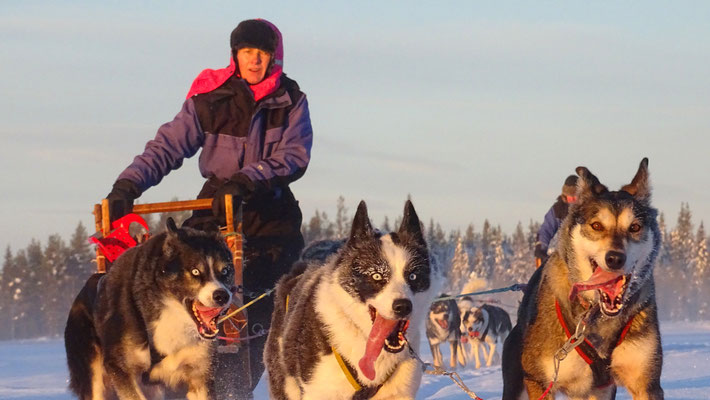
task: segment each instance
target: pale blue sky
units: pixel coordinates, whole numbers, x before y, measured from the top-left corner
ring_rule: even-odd
[[[229,33],[240,20],[262,16],[278,25],[285,37],[285,70],[308,95],[315,135],[311,166],[304,177],[293,186],[307,220],[316,208],[333,214],[337,197],[343,195],[352,213],[360,199],[367,200],[375,224],[399,214],[409,192],[422,219],[440,221],[446,230],[474,223],[478,230],[486,217],[510,233],[518,221],[541,220],[568,174],[583,164],[614,189],[630,180],[643,156],[649,156],[655,204],[673,222],[683,200],[689,202],[696,222],[710,218],[710,134],[710,3],[643,1],[394,2],[118,1],[105,2],[3,1],[0,5],[0,117],[1,219],[0,247],[24,248],[33,236],[43,242],[54,232],[68,237],[79,220],[93,228],[92,205],[107,194],[113,181],[158,129],[178,111],[193,78],[203,69],[227,66]],[[194,157],[139,199],[143,202],[194,198],[202,183]]]

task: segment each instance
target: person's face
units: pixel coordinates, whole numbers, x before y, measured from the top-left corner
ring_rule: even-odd
[[[250,84],[256,84],[262,81],[265,76],[271,60],[271,56],[269,53],[259,49],[253,48],[243,48],[237,51],[237,62],[241,76]]]

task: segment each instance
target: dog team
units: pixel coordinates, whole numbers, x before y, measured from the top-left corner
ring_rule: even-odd
[[[579,167],[578,200],[562,224],[559,243],[547,262],[532,275],[518,310],[515,327],[504,310],[490,304],[477,304],[472,297],[434,299],[437,283],[419,218],[411,202],[407,201],[399,228],[386,234],[372,228],[365,202],[359,204],[348,240],[316,244],[300,262],[276,286],[273,318],[264,353],[271,397],[277,399],[329,399],[333,398],[413,399],[422,379],[422,367],[409,351],[420,353],[421,332],[427,335],[435,365],[446,369],[439,346],[447,342],[451,356],[448,368],[469,363],[490,366],[496,356],[502,360],[504,399],[539,398],[553,380],[553,390],[574,398],[613,399],[618,385],[625,387],[634,398],[663,398],[660,382],[662,359],[652,273],[660,238],[648,180],[648,160],[644,159],[632,181],[617,191],[609,191],[587,168]],[[136,399],[161,397],[165,387],[188,386],[188,399],[216,398],[210,392],[217,319],[232,301],[234,272],[230,252],[220,234],[178,227],[169,219],[167,231],[124,253],[106,275],[93,275],[78,296],[70,312],[65,336],[71,388],[81,399],[123,398]],[[584,341],[555,367],[556,354],[580,325],[586,327]]]
[[[176,119],[161,126],[156,136],[118,177],[108,197],[111,220],[131,212],[134,200],[200,150],[199,168],[206,181],[197,198],[212,199],[212,210],[198,210],[179,227],[169,219],[165,231],[124,252],[105,274],[93,274],[75,299],[66,324],[65,341],[71,389],[80,400],[164,398],[167,389],[184,389],[189,400],[248,398],[266,368],[270,397],[279,400],[312,399],[414,399],[422,380],[423,368],[417,357],[425,333],[437,369],[472,364],[477,368],[501,359],[505,400],[551,398],[558,392],[574,399],[615,399],[617,385],[625,387],[634,399],[663,399],[660,383],[662,356],[652,274],[660,243],[656,209],[652,207],[647,158],[642,160],[632,181],[616,191],[607,189],[586,167],[577,168],[576,200],[562,221],[555,250],[531,276],[513,324],[507,312],[493,305],[476,303],[476,298],[442,295],[420,220],[411,201],[406,201],[400,224],[393,233],[374,230],[364,201],[358,205],[347,240],[321,242],[303,250],[302,215],[289,184],[303,176],[311,158],[312,132],[307,99],[296,82],[283,74],[283,43],[280,31],[268,21],[257,19],[242,21],[230,35],[230,65],[224,69],[206,69],[195,79]],[[244,293],[275,289],[275,294],[249,308],[248,333],[268,331],[268,336],[248,340],[250,382],[232,382],[245,393],[236,397],[216,392],[214,379],[224,372],[215,367],[220,321],[237,294],[232,254],[219,230],[226,211],[225,194],[242,204],[245,245]],[[447,343],[451,357],[446,367],[440,345]]]

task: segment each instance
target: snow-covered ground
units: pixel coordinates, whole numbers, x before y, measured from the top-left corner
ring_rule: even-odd
[[[67,373],[62,339],[44,339],[40,340],[12,341],[0,342],[0,399],[45,400],[67,400],[73,398],[66,389]],[[664,354],[664,363],[662,381],[666,399],[684,400],[705,399],[710,398],[710,322],[705,323],[661,323]],[[502,391],[501,367],[495,365],[489,368],[475,369],[462,369],[458,371],[468,387],[485,400],[500,398]],[[426,375],[418,395],[417,399],[464,399],[468,397],[447,377]],[[262,379],[257,390],[255,399],[268,399],[267,391]],[[423,346],[422,358],[426,361],[432,360],[427,346]],[[620,390],[617,399],[631,399],[627,392]]]

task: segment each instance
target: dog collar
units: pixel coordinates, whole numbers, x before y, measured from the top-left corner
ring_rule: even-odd
[[[343,373],[355,391],[352,399],[357,400],[362,400],[369,399],[375,396],[384,383],[376,386],[368,386],[360,382],[357,378],[357,370],[348,363],[337,351],[333,345],[331,349]],[[391,377],[392,373],[390,373],[384,381],[386,381]]]
[[[337,351],[334,346],[331,346],[331,349],[341,369],[346,377],[348,381],[356,392],[361,391],[362,387],[357,380],[353,375],[345,362]]]
[[[378,392],[382,385],[383,384],[373,387],[365,387],[359,383],[355,375],[357,373],[342,357],[337,351],[334,346],[330,347],[343,373],[350,384],[356,392],[354,399],[368,399],[374,396]],[[288,313],[290,296],[287,294],[285,301],[285,312]],[[389,379],[389,377],[385,380]]]

